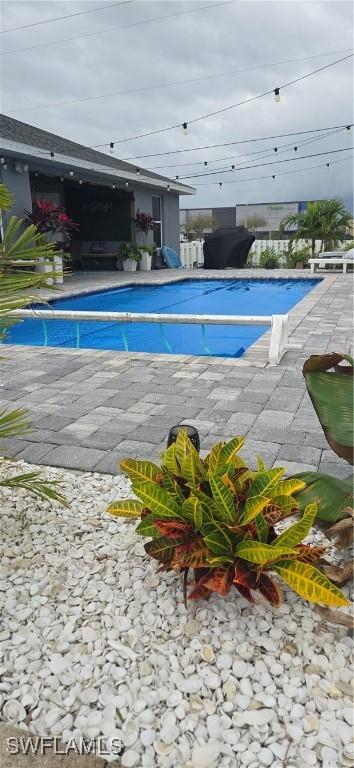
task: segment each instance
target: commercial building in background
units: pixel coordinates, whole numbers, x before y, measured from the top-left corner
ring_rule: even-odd
[[[306,210],[309,201],[296,201],[292,202],[239,204],[231,207],[221,207],[197,209],[180,209],[180,224],[182,236],[188,229],[188,223],[199,218],[205,219],[204,234],[208,234],[216,228],[243,225],[255,234],[256,239],[280,239],[280,223],[286,216]]]

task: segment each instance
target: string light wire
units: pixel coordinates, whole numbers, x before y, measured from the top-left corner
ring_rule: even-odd
[[[188,120],[169,126],[122,139],[111,140],[111,142],[106,142],[101,144],[93,145],[92,148],[98,148],[107,146],[113,141],[114,144],[119,144],[163,133],[180,127],[185,123],[189,126],[192,124],[223,113],[252,102],[274,93],[274,89],[268,89],[267,91],[248,98],[236,103]],[[279,86],[280,91],[287,88],[310,77],[353,57],[352,53],[335,61],[311,71]]]

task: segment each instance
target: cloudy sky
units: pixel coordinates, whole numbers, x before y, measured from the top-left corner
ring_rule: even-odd
[[[192,120],[266,92],[350,54],[352,46],[353,10],[352,2],[330,2],[254,0],[227,2],[213,0],[183,1],[79,2],[48,0],[41,2],[3,1],[2,30],[25,27],[2,34],[2,113],[90,146],[105,144]],[[353,189],[353,151],[306,159],[302,156],[353,146],[353,131],[343,130],[326,137],[314,133],[285,138],[278,135],[353,123],[353,59],[349,59],[282,90],[280,103],[275,103],[273,94],[191,124],[185,137],[181,128],[114,145],[116,157],[127,158],[276,135],[280,138],[136,160],[141,165],[169,176],[190,176],[236,165],[253,166],[296,157],[295,161],[186,179],[198,189],[195,197],[181,197],[181,207],[203,207],[241,203],[302,200],[339,195],[352,207]],[[71,18],[42,23],[71,14]]]

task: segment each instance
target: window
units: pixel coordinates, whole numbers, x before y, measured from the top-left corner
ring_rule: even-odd
[[[154,221],[153,240],[156,247],[161,247],[162,243],[162,205],[161,196],[152,196],[152,214]]]

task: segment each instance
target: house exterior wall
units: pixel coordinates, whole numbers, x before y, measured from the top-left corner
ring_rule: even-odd
[[[9,190],[13,195],[15,200],[9,214],[18,216],[20,218],[24,218],[24,210],[32,211],[32,205],[30,181],[28,171],[24,171],[21,173],[15,172],[15,164],[13,160],[9,159],[7,162],[7,169],[0,165],[1,173],[1,181]]]
[[[179,207],[179,196],[170,192],[165,194],[157,189],[138,187],[133,189],[135,198],[135,212],[139,209],[144,212],[152,214],[152,196],[160,196],[162,207],[162,244],[169,246],[179,254],[180,250]],[[148,241],[152,243],[152,236],[149,236]]]

